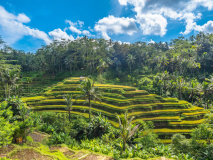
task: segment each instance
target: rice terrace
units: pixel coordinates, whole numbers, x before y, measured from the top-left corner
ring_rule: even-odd
[[[140,160],[213,160],[213,18],[213,0],[180,0],[176,1],[168,0],[112,0],[108,1],[92,0],[70,1],[66,0],[24,1],[5,0],[0,2],[0,160]]]
[[[185,135],[189,135],[194,127],[195,128],[199,124],[200,124],[204,121],[203,116],[208,112],[200,107],[194,106],[186,101],[181,101],[176,98],[163,98],[160,96],[154,94],[150,94],[144,90],[138,90],[134,87],[118,85],[96,84],[102,92],[102,103],[98,102],[92,101],[92,111],[97,113],[101,112],[101,114],[108,118],[110,123],[114,126],[118,128],[119,124],[115,113],[120,114],[125,112],[125,109],[129,111],[129,117],[135,116],[133,123],[136,123],[141,120],[154,122],[155,127],[154,132],[158,134],[162,139],[162,143],[170,143],[172,139],[166,139],[171,137],[174,133],[181,133]],[[28,104],[32,109],[37,111],[58,112],[66,112],[66,105],[62,95],[66,93],[73,94],[73,99],[74,103],[73,105],[72,114],[82,115],[87,118],[89,117],[88,113],[89,109],[88,103],[84,104],[84,100],[79,100],[75,101],[75,97],[81,92],[76,89],[80,83],[80,79],[76,77],[73,77],[58,83],[43,94],[43,96],[22,98],[22,100]]]

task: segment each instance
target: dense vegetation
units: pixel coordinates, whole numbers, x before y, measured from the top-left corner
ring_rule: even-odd
[[[213,122],[212,108],[213,92],[213,35],[200,33],[196,36],[192,36],[187,39],[182,37],[173,40],[169,43],[151,43],[137,42],[133,44],[121,44],[110,40],[81,38],[74,41],[56,41],[49,45],[43,47],[34,54],[16,50],[5,45],[2,39],[0,39],[1,48],[0,53],[0,91],[1,95],[0,114],[0,146],[7,148],[8,144],[15,143],[20,136],[24,142],[32,141],[28,135],[32,131],[42,131],[51,136],[42,143],[47,145],[66,144],[69,148],[77,150],[84,149],[108,155],[117,158],[132,158],[136,157],[145,159],[163,156],[176,159],[212,159],[213,155],[213,130],[212,126]],[[166,110],[170,118],[182,122],[168,121],[172,127],[182,127],[184,135],[171,129],[165,131],[171,133],[167,138],[171,138],[168,144],[163,144],[161,140],[162,136],[156,132],[157,127],[153,117],[158,116],[162,119]],[[139,112],[142,107],[131,107],[136,104],[144,104],[146,112]],[[163,104],[158,105],[158,110],[153,110],[155,103],[171,102],[167,106]],[[64,109],[59,113],[48,110],[55,105],[55,109]],[[81,80],[69,77],[88,76],[91,78]],[[149,114],[147,119],[142,116]],[[107,83],[112,85],[102,85]],[[178,110],[174,114],[174,109]],[[180,114],[177,118],[175,114]],[[106,112],[103,108],[107,108]]]
[[[80,73],[84,74],[85,73],[96,76],[98,81],[103,82],[106,80],[113,80],[113,82],[135,85],[141,89],[147,90],[151,93],[155,93],[163,96],[176,97],[180,99],[184,99],[197,105],[208,108],[212,101],[212,86],[213,56],[212,46],[213,40],[213,34],[207,35],[200,33],[196,36],[192,36],[187,39],[183,37],[172,40],[170,44],[166,43],[152,43],[148,44],[143,42],[137,42],[133,44],[121,44],[117,42],[109,41],[102,39],[89,39],[86,37],[72,41],[56,41],[49,45],[41,47],[35,54],[14,50],[10,47],[6,47],[1,50],[1,59],[9,61],[13,64],[20,65],[23,72],[29,71],[44,72],[49,73],[53,76],[66,71],[70,71],[70,76],[74,73],[81,71]]]

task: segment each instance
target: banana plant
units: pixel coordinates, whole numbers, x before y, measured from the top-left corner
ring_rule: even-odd
[[[121,116],[117,115],[117,117],[119,121],[120,135],[123,141],[123,144],[120,146],[122,146],[122,150],[125,151],[126,149],[126,144],[129,139],[134,135],[136,131],[139,127],[139,125],[137,125],[133,128],[132,129],[132,124],[131,124],[134,118],[133,116],[129,121],[128,118],[128,113],[126,110],[125,113],[120,115]]]

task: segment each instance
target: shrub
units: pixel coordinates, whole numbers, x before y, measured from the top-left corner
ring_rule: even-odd
[[[201,124],[198,126],[199,127],[193,130],[191,135],[193,140],[206,140],[208,144],[209,142],[210,144],[210,140],[213,139],[213,129],[212,129],[210,124],[203,124],[205,123]]]
[[[189,139],[188,141],[185,136],[180,134],[174,134],[172,137],[172,146],[174,150],[175,153],[188,153],[190,150],[191,148]]]
[[[97,116],[93,116],[90,123],[89,124],[89,136],[87,137],[101,137],[101,136],[109,131],[110,124],[107,119],[108,118],[106,118],[99,113],[99,115]]]
[[[157,138],[158,138],[158,135],[154,133],[153,132],[154,125],[153,122],[149,121],[148,122],[140,121],[142,122],[138,122],[140,123],[142,128],[141,127],[141,131],[137,134],[138,138],[135,138],[134,142],[138,143],[138,144],[143,146],[143,148],[146,148],[155,147],[159,141]]]

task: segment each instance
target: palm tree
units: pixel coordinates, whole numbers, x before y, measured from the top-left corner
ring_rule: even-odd
[[[33,82],[31,81],[33,80],[29,77],[27,77],[26,80],[28,84],[28,89],[30,95],[31,93],[31,88],[30,90],[31,86],[29,86],[30,84],[29,83]]]
[[[100,73],[101,75],[103,73],[104,69],[109,67],[109,66],[102,58],[100,61],[100,64],[97,68],[97,69]]]
[[[94,101],[98,100],[100,103],[101,101],[100,97],[103,96],[99,93],[98,88],[99,87],[94,86],[94,81],[90,80],[91,79],[87,79],[83,81],[82,82],[79,87],[80,91],[81,91],[81,95],[80,95],[75,99],[78,100],[76,99],[81,98],[85,99],[85,102],[87,102],[88,100],[89,104],[89,121],[91,121],[91,100],[96,100]]]
[[[130,68],[130,73],[131,75],[131,70],[132,64],[134,64],[136,58],[132,55],[130,54],[128,54],[127,58],[127,62]]]
[[[183,87],[185,86],[185,82],[182,76],[179,76],[177,79],[178,93],[178,98],[181,99],[182,99],[182,95]]]
[[[192,80],[189,85],[189,92],[190,90],[189,101],[191,98],[191,100],[193,104],[194,97],[196,93],[198,84],[198,82],[197,82],[193,80]]]
[[[125,113],[120,115],[119,117],[117,114],[117,117],[119,121],[120,135],[123,140],[123,146],[122,148],[124,152],[126,149],[126,145],[127,141],[131,138],[139,127],[139,124],[137,125],[133,128],[132,127],[132,123],[131,125],[133,118],[134,120],[134,115],[129,121],[128,118],[128,112],[126,111]]]
[[[67,106],[66,108],[69,112],[69,120],[71,123],[71,112],[73,103],[72,96],[73,98],[72,94],[68,94],[63,97]]]
[[[202,87],[200,88],[200,92],[202,96],[202,98],[205,104],[205,108],[208,109],[208,107],[210,100],[209,101],[208,97],[211,97],[211,93],[213,92],[213,88],[211,83],[210,83],[208,79],[205,79],[207,80],[202,83]]]
[[[65,64],[68,69],[69,67],[71,74],[72,72],[72,66],[74,62],[73,58],[70,56],[68,56],[65,60]]]
[[[5,88],[5,97],[8,98],[10,97],[10,92],[12,87],[15,85],[19,78],[18,74],[14,71],[12,71],[7,69],[3,71],[3,76],[2,80],[4,84]]]

